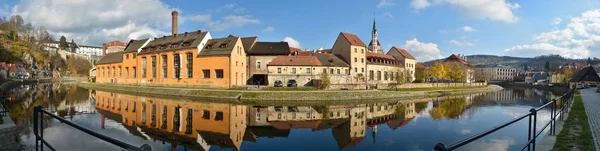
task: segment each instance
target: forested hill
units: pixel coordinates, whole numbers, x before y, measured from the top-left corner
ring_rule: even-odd
[[[588,59],[572,59],[563,57],[559,55],[545,55],[539,56],[532,58],[524,58],[508,56],[483,55],[471,55],[466,57],[470,64],[477,65],[500,64],[516,67],[523,67],[524,65],[528,65],[530,69],[536,69],[544,67],[547,60],[550,64],[552,69],[555,69],[562,65],[569,64],[574,62],[579,63],[587,63]],[[424,64],[428,65],[432,65],[436,62],[440,62],[445,59],[440,59],[424,62]],[[592,63],[600,63],[600,59],[596,58],[591,58]]]

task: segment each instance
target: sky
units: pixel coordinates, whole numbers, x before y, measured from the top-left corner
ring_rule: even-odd
[[[254,0],[250,1],[236,0],[168,0],[164,1],[152,0],[0,0],[0,17],[8,18],[13,15],[21,15],[25,21],[44,27],[57,39],[63,34],[68,40],[73,39],[79,44],[98,46],[112,40],[128,41],[134,39],[165,36],[171,34],[171,11],[175,10],[179,11],[179,32],[203,30],[211,32],[213,38],[231,35],[240,36],[257,36],[260,41],[287,41],[290,46],[307,49],[331,48],[340,32],[357,34],[365,43],[369,44],[374,19],[376,18],[380,41],[385,53],[393,46],[405,48],[420,62],[446,57],[452,54],[474,55],[479,54],[524,57],[533,57],[546,54],[558,54],[571,58],[600,57],[600,1],[596,0],[326,0],[280,1]]]

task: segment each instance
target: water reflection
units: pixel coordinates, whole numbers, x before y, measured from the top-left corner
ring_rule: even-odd
[[[430,150],[432,144],[439,142],[452,143],[511,119],[517,114],[524,114],[532,107],[540,106],[554,96],[549,92],[530,89],[507,89],[502,91],[484,94],[473,94],[381,103],[342,105],[287,106],[266,106],[165,99],[82,89],[74,85],[49,84],[19,88],[11,91],[11,116],[21,127],[23,143],[29,146],[34,143],[30,128],[32,106],[41,105],[54,113],[109,136],[137,145],[148,143],[156,150],[304,150],[308,149],[335,150]],[[46,138],[55,138],[51,142],[63,150],[116,150],[116,147],[101,141],[88,142],[84,146],[73,140],[95,140],[95,138],[77,132],[54,120],[47,119],[44,126]],[[464,147],[469,150],[512,150],[521,145],[526,135],[521,136],[526,129],[516,127]],[[545,119],[542,111],[540,118]],[[66,140],[58,139],[71,138]]]

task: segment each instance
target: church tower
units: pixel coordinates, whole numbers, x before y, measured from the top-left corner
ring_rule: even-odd
[[[384,54],[383,53],[383,52],[379,42],[377,38],[378,38],[378,33],[376,27],[376,21],[374,17],[372,32],[372,39],[369,45],[369,50],[374,53]]]

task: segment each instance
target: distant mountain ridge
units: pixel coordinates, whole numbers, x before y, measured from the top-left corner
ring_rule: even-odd
[[[525,58],[509,56],[484,55],[472,55],[466,56],[469,63],[473,65],[481,65],[500,64],[520,68],[522,69],[525,65],[529,66],[529,69],[539,69],[543,68],[547,60],[550,64],[552,69],[556,69],[560,66],[567,64],[578,63],[587,63],[588,59],[573,59],[562,57],[563,56],[552,54],[554,55],[543,55],[532,58]],[[437,62],[441,62],[446,58],[440,59],[424,62],[424,64],[430,66]],[[594,64],[600,63],[600,59],[594,57],[591,61]]]

